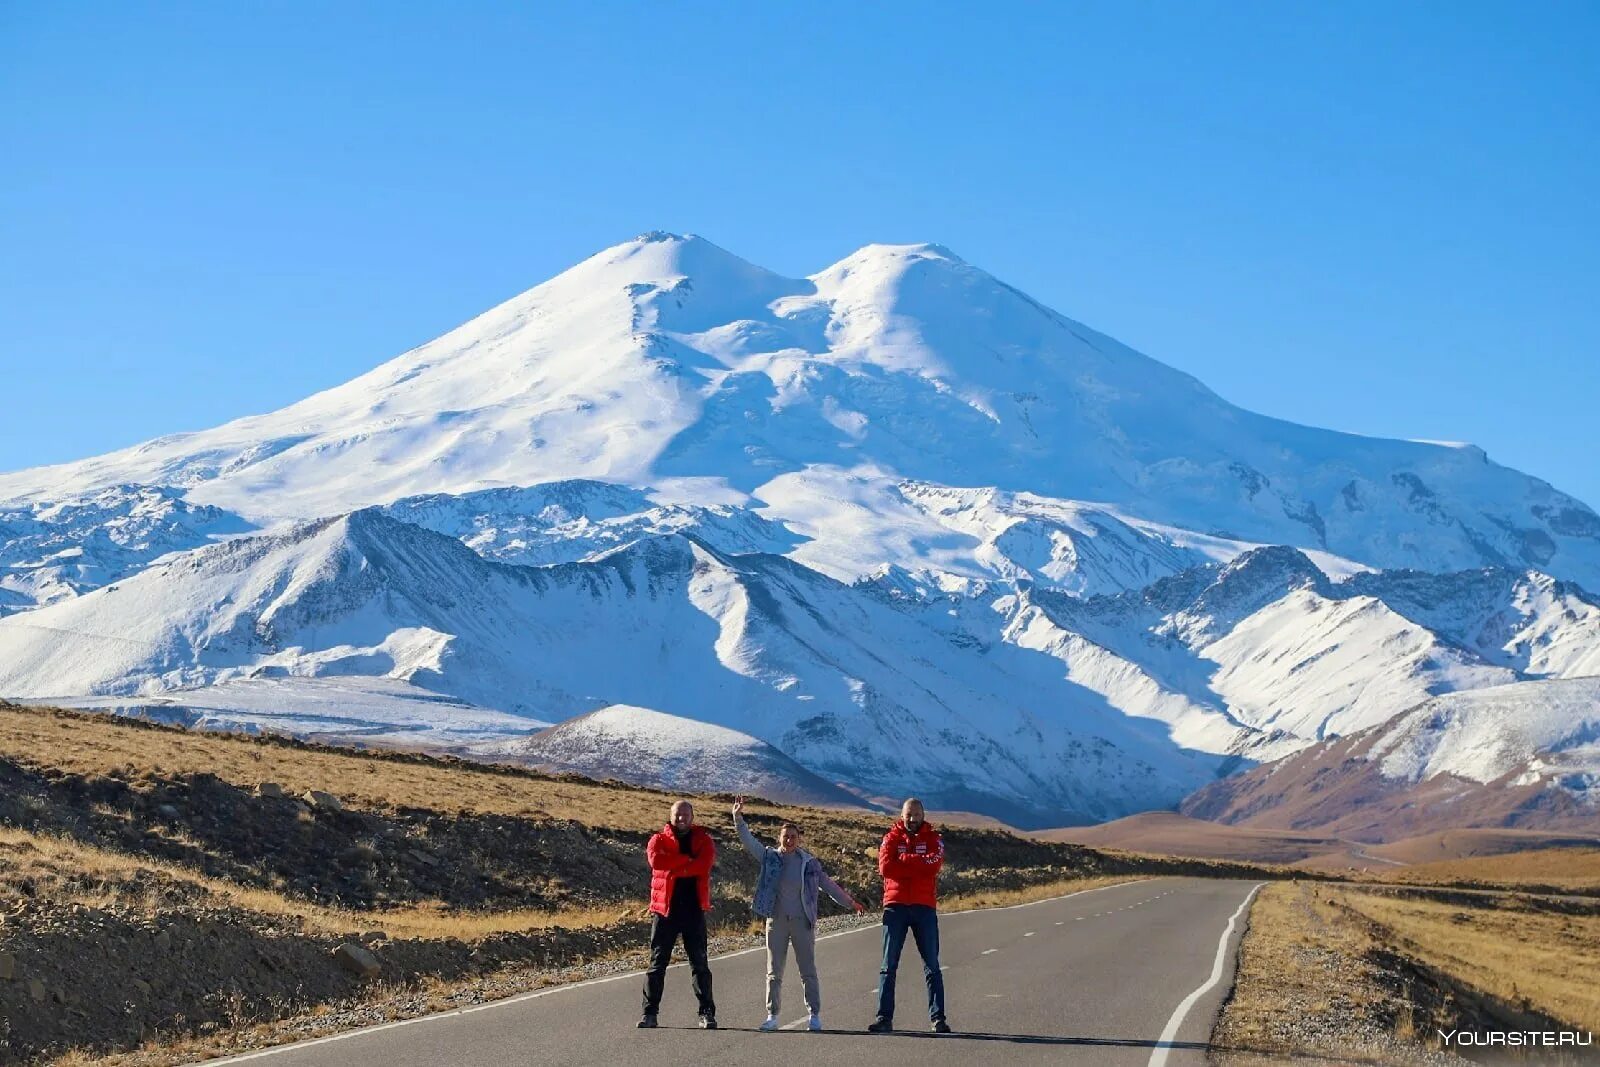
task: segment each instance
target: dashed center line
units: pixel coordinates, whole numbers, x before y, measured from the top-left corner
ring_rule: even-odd
[[[1026,937],[1030,937],[1035,936],[1035,932],[1027,932],[1022,936]]]
[[[982,951],[981,955],[988,955],[997,952],[998,950],[994,948],[990,948]]]

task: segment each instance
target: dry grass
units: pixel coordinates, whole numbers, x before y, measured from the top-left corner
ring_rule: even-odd
[[[1381,893],[1348,890],[1337,893],[1340,901],[1384,930],[1392,947],[1404,948],[1405,953],[1517,1008],[1531,1009],[1590,1031],[1600,1030],[1600,915],[1563,913],[1532,906],[1530,901],[1492,897],[1442,900],[1403,898]]]
[[[1321,886],[1281,881],[1262,888],[1251,909],[1247,933],[1239,949],[1235,985],[1211,1038],[1221,1062],[1231,1065],[1275,1064],[1292,1057],[1333,1058],[1340,1062],[1405,1062],[1405,1042],[1415,1027],[1404,1012],[1397,1018],[1381,975],[1369,960],[1375,944],[1365,930],[1342,915]]]
[[[1446,830],[1364,847],[1370,854],[1414,865],[1450,860],[1460,860],[1547,849],[1581,847],[1600,848],[1600,834],[1594,833],[1541,831],[1524,829],[1479,827]]]
[[[462,811],[523,817],[576,819],[591,827],[633,829],[666,822],[668,803],[665,795],[632,787],[617,787],[459,761],[413,760],[390,753],[343,750],[235,735],[198,733],[177,728],[148,727],[112,718],[57,710],[0,705],[0,751],[20,760],[74,774],[91,775],[120,771],[171,777],[207,773],[245,788],[270,780],[297,794],[313,788],[335,794],[355,805],[377,809],[424,808],[442,812]]]
[[[1413,884],[1438,885],[1480,885],[1492,887],[1543,887],[1576,894],[1600,892],[1600,849],[1580,848],[1555,848],[1425,863],[1384,872],[1380,880]]]
[[[165,890],[176,885],[198,891],[200,902],[215,908],[235,908],[290,924],[303,933],[343,936],[378,930],[393,938],[477,940],[498,934],[530,932],[559,926],[570,929],[607,926],[639,917],[643,908],[570,908],[559,910],[513,910],[493,912],[452,910],[431,902],[416,907],[356,910],[326,907],[261,889],[204,876],[187,868],[148,857],[135,857],[86,845],[61,836],[34,834],[0,825],[0,897],[11,896],[8,888],[26,880],[58,903],[74,903],[95,908],[128,906],[155,916],[170,906]]]
[[[1591,1031],[1600,1030],[1600,990],[1593,978],[1600,970],[1600,915],[1554,910],[1550,902],[1500,893],[1397,892],[1343,885],[1279,882],[1265,888],[1256,901],[1240,951],[1235,987],[1212,1036],[1228,1064],[1272,1063],[1298,1056],[1334,1057],[1343,1062],[1424,1062],[1436,1028],[1502,1029],[1542,1017]]]

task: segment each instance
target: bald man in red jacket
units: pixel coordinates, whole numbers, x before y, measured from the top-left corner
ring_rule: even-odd
[[[669,824],[651,837],[645,849],[652,874],[650,908],[652,915],[650,958],[645,980],[640,1028],[655,1028],[667,969],[675,943],[681,937],[692,975],[692,986],[698,1002],[700,1028],[717,1029],[708,956],[706,913],[711,909],[710,882],[716,847],[708,832],[694,823],[693,806],[687,801],[678,801],[671,807]]]
[[[937,912],[937,878],[945,856],[941,835],[926,821],[923,803],[916,798],[908,798],[903,804],[901,817],[884,837],[879,852],[879,870],[884,879],[883,946],[876,1020],[867,1029],[874,1033],[893,1031],[896,974],[907,931],[911,933],[923,962],[931,1029],[936,1033],[952,1032],[946,1020],[943,978],[939,962],[939,938]]]

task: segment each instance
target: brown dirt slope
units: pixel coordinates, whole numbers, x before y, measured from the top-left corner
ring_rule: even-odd
[[[1238,827],[1196,819],[1173,812],[1148,812],[1093,826],[1036,831],[1031,835],[1041,840],[1074,843],[1097,848],[1112,848],[1141,853],[1261,863],[1292,864],[1311,859],[1330,859],[1341,865],[1351,862],[1350,844],[1336,837],[1320,834]]]
[[[1583,834],[1595,832],[1595,812],[1570,794],[1542,783],[1518,785],[1509,781],[1479,783],[1444,774],[1416,784],[1384,779],[1377,762],[1363,755],[1381,735],[1380,727],[1313,745],[1291,756],[1209,784],[1186,798],[1179,807],[1183,814],[1200,819],[1263,830],[1284,830],[1334,835],[1369,843],[1390,842],[1445,830],[1467,828],[1503,828]]]
[[[1418,864],[1383,874],[1383,880],[1415,884],[1467,887],[1513,888],[1533,892],[1581,895],[1600,895],[1600,847],[1563,847]]]

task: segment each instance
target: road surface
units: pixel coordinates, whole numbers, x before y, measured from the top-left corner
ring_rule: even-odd
[[[530,1064],[752,1064],[773,1060],[830,1065],[960,1063],[1203,1065],[1209,1035],[1232,980],[1236,950],[1255,883],[1167,877],[1121,884],[1021,906],[941,915],[941,938],[951,1036],[929,1033],[920,961],[909,938],[901,965],[894,1035],[864,1033],[874,1014],[880,935],[875,925],[819,938],[818,965],[822,988],[824,1033],[806,1033],[800,982],[791,957],[783,988],[785,1033],[761,1033],[755,1029],[764,1017],[764,952],[756,948],[712,960],[721,1031],[699,1031],[686,966],[669,970],[658,1030],[638,1030],[642,977],[633,973],[525,994],[498,1002],[215,1061],[273,1067],[436,1067],[495,1067]]]

